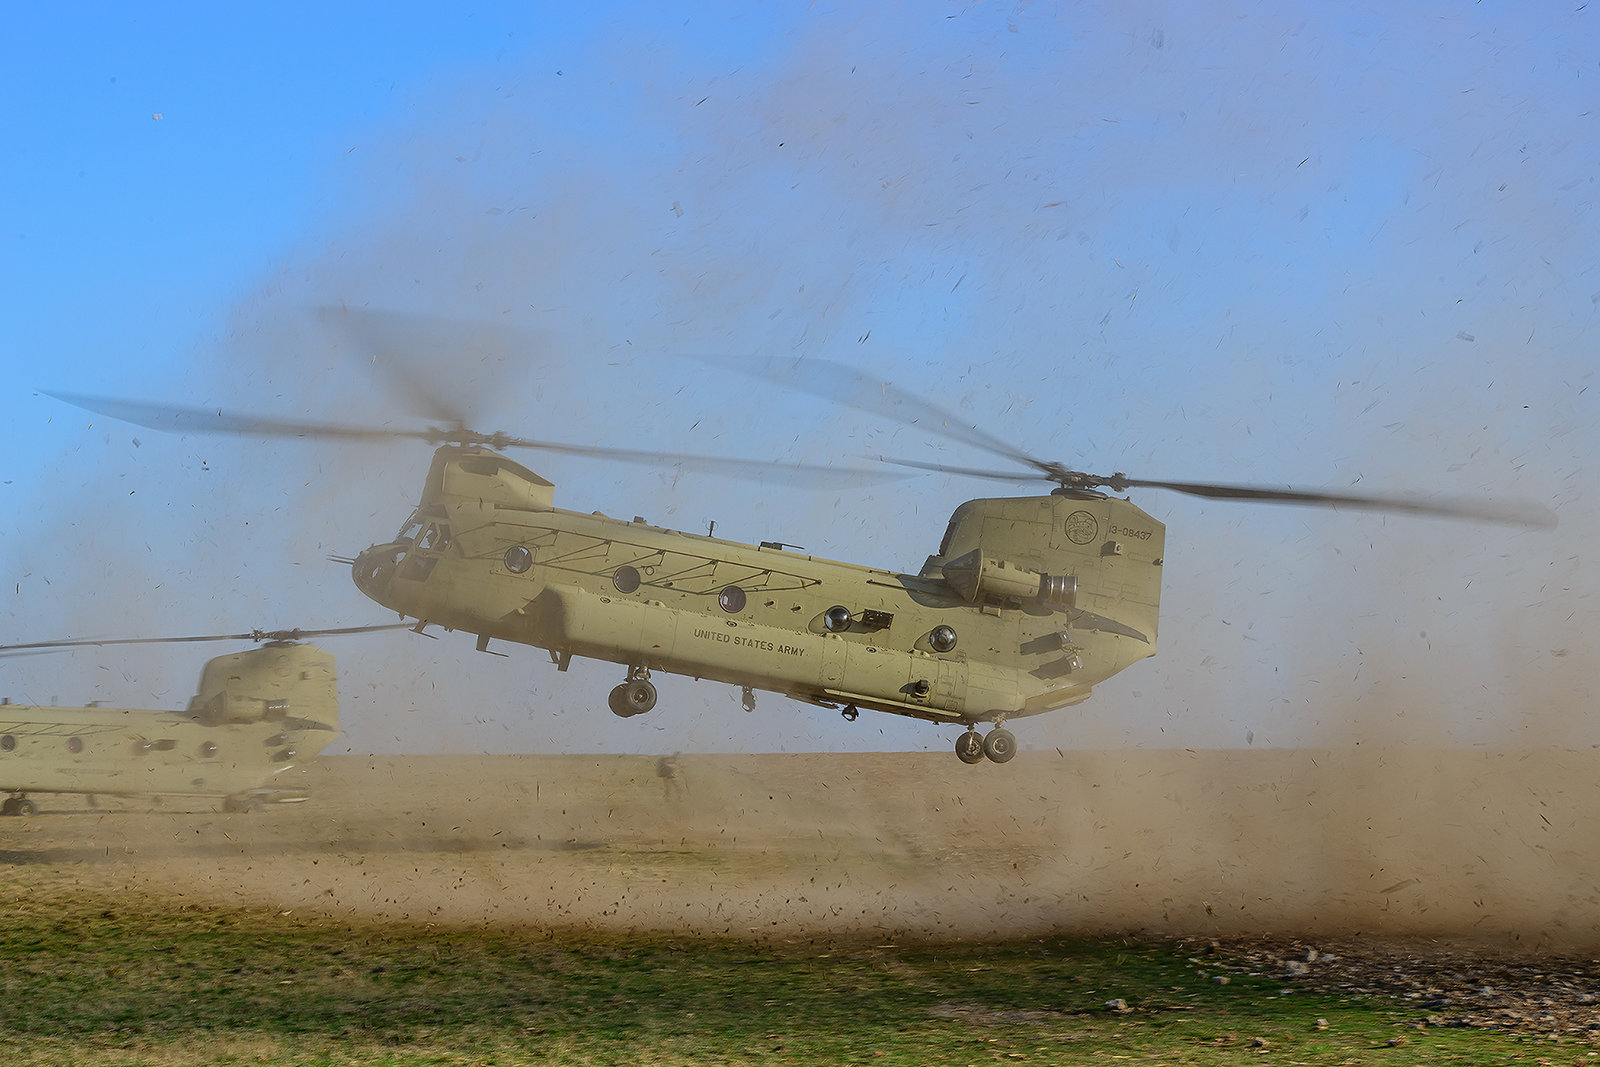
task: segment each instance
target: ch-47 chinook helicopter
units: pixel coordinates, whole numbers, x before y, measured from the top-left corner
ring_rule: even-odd
[[[967,727],[954,746],[963,763],[1008,762],[1018,747],[1005,722],[1079,704],[1103,681],[1156,651],[1165,526],[1120,494],[1131,488],[1164,489],[1211,499],[1388,511],[1535,526],[1553,526],[1554,514],[1538,505],[1451,500],[1099,476],[1037,458],[894,386],[838,364],[800,358],[758,375],[1002,457],[1016,469],[993,470],[875,457],[901,466],[990,480],[1054,482],[1048,495],[973,499],[957,507],[935,552],[914,575],[818,558],[769,542],[752,545],[555,507],[554,484],[501,452],[527,449],[739,475],[777,467],[724,458],[569,445],[470,431],[463,423],[415,430],[374,429],[52,393],[85,409],[161,430],[363,440],[410,438],[438,445],[417,506],[395,537],[349,559],[355,583],[368,597],[418,623],[476,634],[479,652],[496,640],[544,648],[560,671],[577,655],[620,664],[626,676],[609,694],[609,708],[620,717],[642,715],[656,706],[655,671],[742,686],[747,711],[759,689],[856,716],[861,708]],[[864,472],[784,464],[790,480],[822,487]],[[713,358],[727,369],[745,370],[743,363]]]
[[[85,646],[252,640],[262,647],[212,658],[202,669],[198,690],[183,712],[101,707],[42,707],[0,702],[0,791],[10,795],[0,804],[0,815],[31,816],[39,809],[29,794],[82,794],[91,797],[199,798],[219,801],[225,811],[250,812],[265,804],[307,800],[305,791],[272,787],[273,781],[298,764],[317,756],[339,733],[335,658],[302,638],[404,628],[403,624],[323,630],[256,631],[240,634],[187,637],[57,641],[0,646],[0,657]]]

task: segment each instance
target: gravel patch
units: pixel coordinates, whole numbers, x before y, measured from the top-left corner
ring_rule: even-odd
[[[1418,940],[1330,939],[1313,942],[1270,938],[1240,938],[1186,943],[1185,950],[1207,958],[1208,966],[1236,968],[1250,975],[1281,980],[1285,990],[1351,998],[1383,998],[1415,1012],[1410,1024],[1418,1028],[1452,1026],[1502,1031],[1585,1045],[1600,1044],[1600,959],[1548,954],[1526,955]]]

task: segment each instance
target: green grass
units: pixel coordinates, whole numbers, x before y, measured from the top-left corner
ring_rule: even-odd
[[[0,1064],[515,1064],[844,1063],[889,1065],[1039,1063],[1235,1064],[1259,1057],[1278,1063],[1488,1064],[1565,1054],[1558,1062],[1573,1063],[1574,1049],[1524,1043],[1512,1035],[1455,1029],[1413,1029],[1421,1015],[1392,1000],[1283,995],[1284,983],[1232,969],[1224,957],[1200,960],[1171,944],[1062,940],[976,945],[708,941],[659,937],[579,937],[530,931],[440,929],[152,900],[85,888],[31,871],[28,882],[0,879],[0,956],[5,960]],[[1105,1008],[1116,997],[1128,1002],[1126,1013]]]

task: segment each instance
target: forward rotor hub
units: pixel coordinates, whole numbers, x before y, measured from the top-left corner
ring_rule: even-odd
[[[450,444],[465,446],[485,446],[498,451],[504,450],[515,446],[519,440],[501,430],[488,434],[458,426],[453,428],[429,427],[418,436],[431,445]]]

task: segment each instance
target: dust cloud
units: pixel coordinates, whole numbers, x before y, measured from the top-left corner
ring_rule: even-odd
[[[974,462],[900,427],[686,369],[679,354],[789,354],[854,362],[1048,458],[1139,477],[1423,490],[1555,501],[1564,525],[1551,533],[1138,497],[1169,529],[1160,654],[1109,682],[1083,707],[1013,725],[1025,750],[1008,768],[958,766],[947,730],[875,715],[854,724],[769,696],[747,717],[731,692],[668,678],[652,715],[623,722],[604,709],[620,669],[587,663],[557,675],[537,649],[480,657],[466,635],[382,637],[339,647],[345,755],[303,769],[313,802],[254,819],[113,812],[1,826],[13,863],[65,862],[127,883],[214,899],[423,920],[758,934],[863,933],[966,938],[1071,931],[1416,933],[1564,946],[1600,944],[1595,850],[1582,828],[1596,798],[1591,479],[1600,445],[1591,403],[1591,194],[1570,137],[1582,93],[1472,17],[1368,35],[1357,14],[1152,17],[1110,9],[1077,15],[970,10],[959,20],[892,13],[819,19],[747,64],[622,28],[576,53],[417,84],[386,124],[352,130],[328,161],[326,212],[236,299],[225,328],[175,364],[189,403],[369,425],[416,426],[415,404],[315,320],[317,307],[397,309],[468,322],[508,340],[492,351],[424,358],[428,387],[481,428],[582,444],[824,462],[878,453]],[[95,426],[53,479],[51,508],[13,543],[14,617],[52,633],[187,632],[385,622],[327,559],[389,538],[415,502],[428,461],[425,448],[180,440]],[[990,490],[939,478],[821,497],[541,455],[559,506],[802,546],[816,555],[915,571],[958,503]],[[632,753],[689,750],[678,798],[642,756],[406,756],[410,753]],[[200,663],[189,655],[124,686],[181,706]],[[35,673],[53,691],[90,669],[79,655]]]
[[[1571,176],[1576,82],[1533,61],[1540,44],[1504,41],[1477,22],[1393,22],[1376,34],[1355,11],[1310,16],[973,9],[952,20],[907,10],[807,16],[735,61],[690,31],[643,24],[402,85],[384,119],[345,130],[325,156],[318,212],[234,299],[221,327],[170,360],[171,400],[295,418],[414,428],[447,409],[485,429],[574,443],[819,463],[893,453],[968,465],[978,459],[883,420],[698,370],[683,354],[812,356],[858,364],[1043,457],[1136,476],[1433,491],[1554,502],[1564,523],[1554,532],[1217,505],[1149,493],[1135,499],[1169,526],[1160,654],[1106,684],[1081,711],[1032,721],[1018,740],[1037,749],[1374,744],[1583,745],[1594,740],[1595,609],[1583,556],[1594,512],[1583,491],[1600,449],[1588,383],[1590,185]],[[141,635],[386,622],[328,555],[349,556],[397,531],[420,492],[427,448],[182,438],[94,421],[11,539],[17,639],[116,631],[133,619]],[[534,649],[500,660],[475,654],[469,636],[393,636],[341,645],[349,753],[947,750],[950,732],[880,716],[853,726],[771,698],[746,717],[729,691],[667,678],[656,715],[620,723],[603,706],[617,669],[587,664],[557,675]],[[929,476],[855,493],[809,494],[695,474],[520,455],[557,484],[556,503],[754,542],[777,539],[829,558],[915,571],[958,504],[993,487]],[[409,337],[423,389],[397,387],[317,313],[320,308],[389,309],[500,339],[488,346]],[[199,663],[153,651],[113,701],[182,704]],[[30,667],[30,688],[98,698],[83,655]]]
[[[961,767],[951,755],[681,756],[667,774],[654,756],[334,757],[297,770],[293,784],[311,788],[313,800],[248,816],[90,811],[69,800],[46,805],[46,818],[0,824],[0,854],[12,867],[42,865],[83,882],[127,891],[181,894],[190,903],[267,905],[284,911],[476,926],[755,937],[884,937],[956,940],[1083,934],[1441,937],[1519,951],[1583,951],[1600,946],[1600,864],[1587,819],[1600,797],[1600,752],[1559,750],[1024,752],[1009,766]]]

